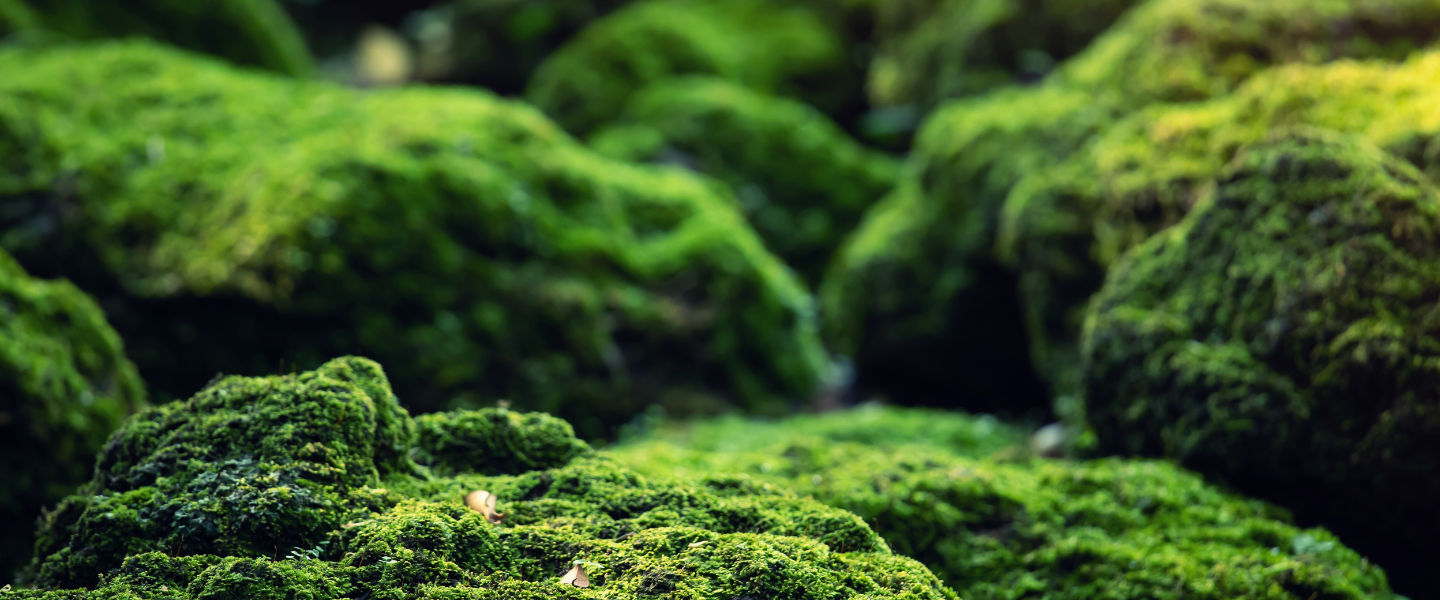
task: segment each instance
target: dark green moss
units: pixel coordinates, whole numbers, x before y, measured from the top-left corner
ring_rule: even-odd
[[[0,454],[5,457],[0,463],[0,515],[9,525],[0,530],[0,577],[5,577],[24,562],[30,553],[32,526],[44,506],[51,505],[89,477],[90,458],[122,418],[143,404],[144,390],[134,365],[125,357],[120,338],[106,321],[103,313],[92,299],[66,281],[48,281],[30,278],[8,254],[0,249]]]
[[[990,421],[956,414],[871,408],[855,413],[840,413],[769,423],[730,421],[669,430],[619,447],[611,455],[643,472],[688,478],[739,472],[853,511],[865,518],[897,551],[924,561],[965,598],[1149,599],[1154,598],[1389,598],[1385,575],[1324,530],[1292,527],[1283,510],[1221,492],[1194,475],[1165,463],[1111,459],[1083,462],[1023,459],[1019,433]]]
[[[678,75],[713,75],[764,91],[800,96],[806,82],[826,83],[827,74],[843,68],[845,58],[839,36],[819,17],[804,6],[760,0],[715,1],[701,0],[655,0],[631,4],[592,24],[541,64],[530,80],[526,97],[571,132],[585,135],[622,113],[631,94],[651,83]],[[825,104],[821,98],[805,97],[813,104]]]
[[[1354,138],[1316,133],[1285,136],[1245,149],[1204,199],[1178,225],[1140,245],[1113,267],[1086,323],[1084,350],[1086,412],[1105,451],[1170,457],[1291,507],[1305,519],[1324,522],[1412,587],[1420,583],[1428,547],[1440,532],[1430,514],[1440,497],[1440,484],[1433,476],[1440,464],[1434,440],[1440,435],[1440,323],[1434,307],[1440,292],[1440,196],[1431,182],[1406,163]]]
[[[576,437],[569,423],[543,413],[520,413],[501,408],[420,415],[415,418],[418,434],[414,459],[437,473],[453,473],[512,474],[562,466],[576,457],[592,452],[587,444]]]
[[[30,0],[28,9],[24,0],[0,0],[0,33],[5,32],[7,19],[13,29],[39,29],[64,39],[87,40],[129,37],[146,37],[185,48],[218,56],[234,62],[292,75],[305,76],[314,74],[315,66],[299,31],[276,0],[227,0],[200,5],[184,0],[119,0],[98,2],[90,0]],[[17,21],[16,17],[28,14],[30,18]]]
[[[546,57],[594,21],[630,2],[626,0],[452,0],[442,10],[454,38],[447,53],[454,58],[448,66],[446,80],[465,82],[507,93],[522,92],[530,76]]]
[[[474,425],[502,420],[557,443],[566,434],[545,416],[495,412],[430,415],[420,429],[442,430],[471,449],[476,459],[514,465],[515,474],[486,476],[484,464],[439,478],[407,459],[416,430],[391,393],[376,363],[347,357],[327,363],[317,371],[282,377],[222,379],[190,399],[141,413],[118,432],[100,458],[95,479],[46,525],[47,550],[33,568],[38,588],[14,597],[67,598],[88,587],[94,596],[145,598],[639,598],[660,594],[675,598],[741,597],[838,599],[855,598],[955,599],[922,565],[890,553],[886,545],[858,516],[741,477],[698,484],[649,480],[605,458],[586,453],[530,470],[522,466],[523,450],[496,437],[514,439],[515,430]],[[503,517],[495,524],[464,504],[467,493],[483,489],[496,494]],[[560,577],[576,563],[586,570],[591,586],[583,589],[560,584]]]
[[[264,372],[315,365],[326,356],[359,348],[386,361],[409,406],[424,410],[514,398],[520,407],[554,409],[587,436],[603,436],[653,402],[681,412],[712,411],[728,406],[773,413],[807,398],[829,368],[815,329],[812,299],[795,277],[769,253],[719,187],[675,169],[639,167],[601,158],[569,138],[534,110],[471,90],[417,89],[367,93],[246,73],[141,43],[0,53],[0,152],[9,162],[0,175],[0,199],[18,208],[0,228],[0,244],[115,301],[117,323],[151,384],[175,395],[218,372]]]
[[[650,87],[633,96],[621,118],[592,137],[592,146],[602,153],[621,159],[680,164],[720,179],[734,188],[747,217],[770,249],[811,281],[816,281],[845,233],[852,229],[863,211],[892,188],[899,173],[896,160],[861,146],[819,111],[799,102],[757,92],[724,80],[711,78],[677,78]]]

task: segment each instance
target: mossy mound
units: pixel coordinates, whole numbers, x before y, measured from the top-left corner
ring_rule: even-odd
[[[1385,575],[1322,529],[1300,529],[1289,524],[1283,510],[1218,491],[1193,474],[1164,463],[1113,459],[1083,462],[1024,459],[1014,445],[1024,437],[990,420],[949,413],[875,408],[771,423],[728,421],[663,432],[610,451],[615,460],[656,476],[698,477],[707,474],[742,473],[859,514],[899,552],[922,560],[965,598],[989,599],[1038,597],[1087,599],[1214,598],[1390,598]]]
[[[587,436],[603,436],[653,402],[687,413],[731,406],[772,413],[806,399],[829,368],[814,327],[813,301],[795,277],[765,249],[730,199],[709,183],[674,169],[638,167],[601,158],[569,138],[536,111],[474,91],[421,89],[366,93],[245,73],[140,42],[0,54],[0,154],[10,162],[0,177],[0,200],[18,207],[0,226],[0,245],[115,299],[117,324],[151,385],[174,394],[193,389],[217,372],[265,372],[317,364],[326,356],[359,349],[386,360],[409,405],[424,410],[509,399],[566,416]]]
[[[811,281],[817,281],[843,236],[852,229],[864,210],[887,193],[900,174],[897,160],[859,145],[821,112],[800,102],[761,93],[721,79],[688,77],[668,80],[635,94],[621,118],[591,137],[592,146],[603,154],[624,160],[679,164],[722,180],[734,190],[748,219],[771,250]]]
[[[846,63],[840,36],[819,15],[802,5],[761,0],[734,0],[721,2],[706,0],[652,0],[631,4],[593,23],[542,63],[532,76],[525,96],[573,134],[585,135],[622,113],[631,95],[648,84],[679,75],[713,75],[764,91],[796,96],[824,108],[824,96],[804,95],[803,90],[826,84]]]
[[[876,4],[876,55],[870,66],[868,89],[870,100],[878,106],[913,105],[925,112],[949,99],[978,94],[1010,84],[1036,81],[1047,75],[1058,63],[1085,48],[1095,36],[1103,32],[1131,6],[1140,3],[1136,0],[898,0]]]
[[[7,253],[0,249],[0,457],[0,482],[0,516],[8,524],[0,535],[0,578],[8,575],[29,556],[34,524],[43,506],[51,505],[89,477],[91,458],[122,418],[142,405],[145,392],[134,365],[124,356],[121,341],[93,300],[66,281],[46,281],[29,277]]]
[[[1432,513],[1440,497],[1440,445],[1440,317],[1435,302],[1440,292],[1440,191],[1411,166],[1353,138],[1315,133],[1283,136],[1243,151],[1213,190],[1180,224],[1142,244],[1113,267],[1086,323],[1084,380],[1087,413],[1104,451],[1173,457],[1198,470],[1224,477],[1243,490],[1290,506],[1304,519],[1321,521],[1386,566],[1400,580],[1416,583],[1440,529]]]
[[[98,460],[95,478],[47,521],[30,582],[43,589],[11,593],[12,597],[67,598],[90,588],[107,597],[252,598],[637,598],[657,594],[680,598],[749,597],[804,598],[954,598],[924,566],[893,554],[857,516],[732,476],[693,486],[650,481],[591,452],[546,416],[514,415],[503,409],[428,416],[429,425],[461,437],[473,434],[474,466],[439,478],[409,455],[446,455],[421,435],[389,389],[379,365],[364,359],[342,358],[295,376],[222,378],[191,398],[141,413],[121,427]],[[466,496],[477,489],[497,496],[499,516],[467,508]],[[573,456],[535,463],[526,447],[576,447]],[[561,583],[561,577],[578,563],[589,579],[586,589]]]
[[[93,40],[109,38],[145,37],[199,52],[215,55],[233,62],[295,76],[313,76],[316,67],[300,32],[277,0],[227,0],[199,4],[183,0],[0,0],[0,35],[13,31],[39,31],[50,37],[68,40]]]

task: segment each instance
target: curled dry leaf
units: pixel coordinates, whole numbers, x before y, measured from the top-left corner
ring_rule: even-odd
[[[504,517],[504,513],[499,513],[495,510],[497,499],[495,495],[483,490],[476,490],[466,496],[465,501],[468,507],[473,510],[480,513],[492,524],[498,524]]]
[[[576,586],[574,587],[587,588],[591,586],[588,578],[580,564],[575,564],[569,572],[562,576],[561,583]]]

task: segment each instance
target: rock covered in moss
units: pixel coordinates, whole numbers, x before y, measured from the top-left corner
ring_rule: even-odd
[[[1440,326],[1435,299],[1440,293],[1440,192],[1414,168],[1364,142],[1343,136],[1312,133],[1281,136],[1243,151],[1209,195],[1176,226],[1139,246],[1113,267],[1086,323],[1084,348],[1086,409],[1104,451],[1174,457],[1197,469],[1223,477],[1245,490],[1293,507],[1304,518],[1323,521],[1409,583],[1416,583],[1429,544],[1440,531],[1430,513],[1440,497],[1440,452],[1434,442],[1440,434]]]
[[[880,106],[914,105],[925,112],[949,99],[978,94],[1010,84],[1036,81],[1049,73],[1058,63],[1083,49],[1137,1],[1133,0],[922,0],[900,0],[876,4],[876,56],[870,67],[868,90],[871,101]]]
[[[652,481],[592,453],[571,436],[566,444],[582,451],[538,463],[519,440],[561,442],[567,432],[546,417],[498,410],[429,415],[419,431],[396,401],[377,363],[346,357],[299,375],[221,379],[190,399],[155,408],[128,421],[99,457],[94,480],[64,503],[46,524],[31,581],[36,587],[15,597],[62,598],[85,592],[107,597],[239,598],[243,597],[502,598],[637,598],[661,593],[670,597],[955,598],[923,566],[890,553],[883,541],[855,515],[731,476],[698,486]],[[496,520],[466,506],[464,498],[474,490],[486,490],[499,498]],[[474,468],[466,469],[440,449],[470,434]],[[562,585],[560,577],[577,564],[586,572],[589,588]],[[409,459],[415,452],[447,467],[445,477]],[[428,428],[449,430],[444,443],[423,432]]]
[[[6,253],[0,249],[0,455],[6,457],[0,463],[0,515],[8,524],[0,535],[0,577],[7,575],[29,556],[34,524],[42,509],[66,495],[89,476],[90,459],[122,418],[143,404],[144,390],[134,365],[126,358],[119,338],[94,301],[67,281],[49,281],[32,278]]]
[[[860,145],[818,110],[797,101],[764,94],[721,79],[696,77],[667,80],[642,91],[631,99],[623,116],[591,138],[592,146],[604,154],[626,160],[678,164],[718,178],[734,189],[748,219],[772,251],[812,281],[817,280],[842,237],[851,230],[863,211],[887,192],[897,179],[899,168],[895,159]]]
[[[413,458],[440,474],[467,473],[496,474],[515,473],[560,467],[589,452],[589,445],[577,438],[568,422],[543,413],[522,413],[506,410],[465,410],[415,416],[417,439]]]
[[[0,35],[8,28],[21,31],[36,30],[63,40],[88,40],[129,37],[146,37],[192,50],[215,55],[236,63],[291,75],[306,76],[314,74],[315,66],[300,32],[277,0],[227,0],[199,5],[183,0],[124,0],[104,1],[82,0],[2,0],[0,4]]]
[[[844,51],[838,35],[818,15],[801,5],[755,0],[716,2],[705,0],[679,1],[653,0],[631,4],[592,24],[541,64],[530,80],[526,97],[568,130],[584,136],[622,113],[633,92],[659,80],[680,75],[713,75],[764,91],[798,96],[808,82],[821,83],[844,63]]]
[[[173,394],[224,371],[273,372],[279,365],[306,366],[348,349],[363,349],[387,361],[410,406],[425,409],[514,398],[521,406],[563,410],[583,434],[597,437],[654,402],[684,412],[735,406],[769,413],[805,399],[829,368],[815,329],[811,298],[794,276],[764,248],[734,206],[714,185],[676,170],[633,166],[602,158],[569,138],[534,110],[474,91],[421,89],[366,93],[245,73],[143,43],[0,53],[0,152],[11,164],[0,177],[0,198],[21,207],[0,228],[0,244],[117,299],[117,322],[151,383]]]
[[[933,411],[867,410],[769,423],[730,421],[670,431],[618,447],[611,455],[643,472],[688,478],[739,472],[861,515],[899,552],[922,560],[965,598],[1285,598],[1389,598],[1385,575],[1323,529],[1301,529],[1289,524],[1283,510],[1218,491],[1195,475],[1164,463],[1115,459],[1081,462],[1022,459],[1013,449],[982,457],[1021,440],[1017,432],[987,420]]]

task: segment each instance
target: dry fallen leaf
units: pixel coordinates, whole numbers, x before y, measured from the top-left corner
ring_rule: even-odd
[[[499,513],[495,510],[497,499],[495,495],[483,490],[476,490],[466,496],[465,501],[468,507],[473,510],[480,513],[492,524],[498,524],[504,517],[504,513]]]
[[[590,587],[590,582],[581,565],[575,564],[570,571],[565,574],[561,579],[561,583],[576,586],[574,587],[586,588]]]

